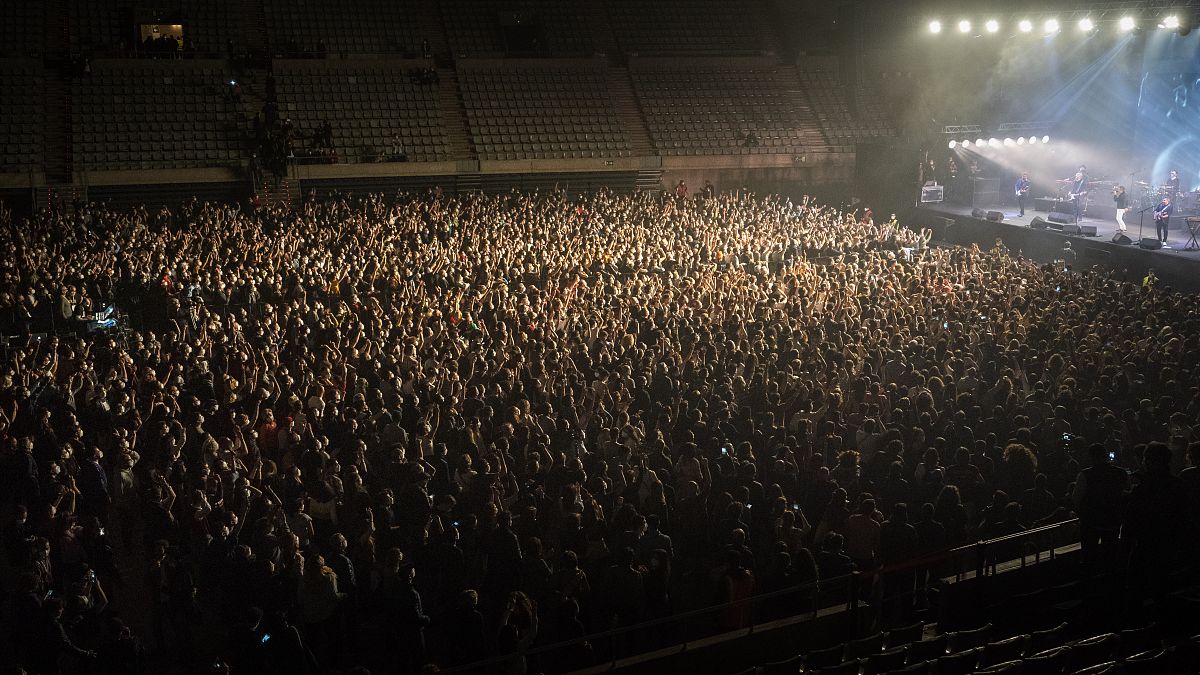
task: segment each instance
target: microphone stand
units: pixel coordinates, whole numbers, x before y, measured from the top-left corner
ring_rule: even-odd
[[[1143,237],[1144,217],[1144,213],[1148,210],[1155,208],[1157,204],[1145,207],[1139,210],[1139,238],[1137,243],[1140,245]]]

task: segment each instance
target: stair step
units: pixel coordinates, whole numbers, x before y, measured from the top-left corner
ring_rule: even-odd
[[[609,92],[630,144],[630,148],[635,156],[647,156],[655,154],[654,146],[644,122],[628,70],[624,68],[610,67],[607,71],[607,80]]]
[[[439,110],[443,128],[446,134],[452,160],[470,159],[476,156],[463,102],[460,95],[456,73],[452,68],[438,69],[439,81]]]

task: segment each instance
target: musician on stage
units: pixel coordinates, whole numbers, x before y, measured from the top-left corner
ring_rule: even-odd
[[[1163,186],[1165,194],[1172,200],[1176,200],[1179,194],[1180,188],[1180,180],[1178,172],[1175,170],[1170,170],[1168,179]]]
[[[1088,182],[1086,174],[1082,171],[1083,167],[1080,167],[1081,171],[1076,172],[1072,180],[1072,187],[1070,193],[1074,211],[1075,221],[1077,223],[1081,220],[1085,205],[1086,196],[1088,191]]]
[[[1156,232],[1159,240],[1165,245],[1167,241],[1168,233],[1169,219],[1173,211],[1170,197],[1163,197],[1160,203],[1155,207],[1153,216],[1156,228]]]
[[[1014,191],[1020,211],[1020,216],[1025,217],[1025,198],[1031,187],[1031,183],[1028,172],[1023,172],[1020,177],[1016,182],[1014,186]]]
[[[1124,220],[1124,216],[1128,209],[1128,200],[1125,187],[1118,184],[1113,190],[1113,198],[1116,208],[1116,220],[1120,232],[1126,232],[1127,228]]]

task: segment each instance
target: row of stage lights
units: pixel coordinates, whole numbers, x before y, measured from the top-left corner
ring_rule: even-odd
[[[1178,15],[1170,15],[1163,18],[1157,28],[1169,30],[1178,30],[1182,26]],[[1051,18],[1044,21],[1041,28],[1044,35],[1054,35],[1061,31],[1061,25],[1057,19]],[[1115,23],[1121,32],[1129,32],[1137,27],[1137,20],[1131,16],[1125,16]],[[1081,32],[1089,33],[1097,29],[1097,25],[1093,19],[1085,17],[1078,21],[1077,26]],[[1026,18],[1017,23],[1018,32],[1028,34],[1034,31],[1034,23]],[[985,31],[990,34],[995,34],[999,32],[1001,27],[1000,22],[995,19],[989,19],[984,24]],[[957,22],[957,31],[966,34],[972,32],[972,22],[967,19],[962,19]],[[936,34],[943,32],[943,23],[939,20],[932,20],[928,25],[929,32]]]
[[[1047,134],[1039,138],[1036,136],[998,139],[993,137],[989,139],[978,138],[974,141],[967,139],[961,141],[955,140],[950,140],[948,144],[949,149],[955,149],[960,147],[964,149],[969,149],[974,146],[981,149],[986,148],[1014,147],[1018,146],[1042,144],[1049,144],[1050,138]]]

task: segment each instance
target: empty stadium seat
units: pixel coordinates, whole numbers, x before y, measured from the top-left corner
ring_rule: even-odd
[[[647,54],[655,53],[757,52],[766,48],[760,24],[756,22],[755,7],[752,3],[732,3],[719,0],[605,0],[614,35],[625,52]]]
[[[472,137],[480,159],[493,160],[623,157],[631,154],[628,140],[609,95],[603,62],[581,61],[541,65],[510,62],[462,67],[457,72]]]
[[[1058,675],[1062,673],[1070,656],[1071,647],[1062,646],[1051,649],[1026,657],[1023,661],[1022,675]]]
[[[947,654],[948,636],[942,635],[933,638],[912,643],[909,645],[908,660],[909,663],[916,663],[933,660],[937,659]]]
[[[854,658],[863,658],[878,653],[883,649],[884,639],[884,635],[881,631],[869,636],[849,641],[846,645],[846,649],[845,658],[849,659]]]
[[[1023,662],[1019,660],[1014,660],[974,670],[975,675],[1011,675],[1022,672]]]
[[[975,629],[958,631],[952,634],[950,639],[951,649],[954,652],[962,652],[986,645],[990,638],[993,626],[989,623]]]
[[[907,645],[914,642],[918,642],[922,639],[924,630],[924,624],[919,622],[908,626],[894,628],[887,632],[885,642],[888,648]]]
[[[879,675],[905,666],[907,651],[906,647],[901,646],[868,655],[863,661],[862,675]]]
[[[1066,622],[1049,629],[1029,633],[1029,642],[1027,646],[1027,653],[1032,654],[1038,654],[1062,645],[1064,641],[1064,637],[1067,627]]]
[[[804,93],[821,124],[822,130],[831,144],[852,144],[895,136],[894,127],[878,100],[862,84],[853,92],[854,100],[847,98],[846,83],[840,74],[837,58],[806,56],[798,61],[797,70],[800,89]]]
[[[982,649],[973,649],[947,655],[938,659],[936,668],[938,675],[969,675],[976,667]]]
[[[228,85],[231,75],[219,61],[117,61],[97,63],[90,77],[78,79],[72,82],[73,112],[71,137],[76,167],[87,170],[192,168],[237,165],[241,160],[246,129],[245,117],[228,96]]]
[[[475,55],[521,51],[532,51],[527,44],[511,44],[506,40],[503,23],[518,21],[524,25],[523,29],[536,35],[541,52],[557,54],[591,54],[594,50],[591,20],[583,3],[562,2],[558,0],[440,0],[441,12],[451,50],[458,55]]]
[[[1130,675],[1152,675],[1171,671],[1169,666],[1170,661],[1168,652],[1161,649],[1154,649],[1127,657],[1124,662],[1124,672]]]
[[[802,149],[806,126],[780,69],[759,59],[724,59],[669,60],[641,59],[630,62],[630,73],[651,140],[662,155],[794,154]]]
[[[327,62],[316,60],[290,61],[280,60],[275,67],[280,116],[290,118],[300,136],[310,135],[326,120],[333,127],[333,144],[340,162],[352,163],[381,160],[391,155],[394,140],[398,140],[409,161],[443,161],[450,157],[449,143],[441,121],[440,90],[438,84],[414,82],[410,72],[426,65],[423,61],[399,60],[395,61]]]
[[[273,51],[278,54],[290,54],[294,52],[316,52],[319,43],[323,42],[328,54],[357,53],[385,54],[394,53],[420,54],[423,41],[434,37],[423,33],[415,4],[387,0],[263,0],[266,24]]]
[[[1114,657],[1121,640],[1116,634],[1108,633],[1077,641],[1071,644],[1071,649],[1069,661],[1069,666],[1072,671],[1078,670],[1109,661]]]
[[[825,649],[811,651],[805,654],[803,659],[805,670],[820,670],[824,668],[836,666],[842,663],[845,650],[845,646],[841,644]]]
[[[45,74],[40,63],[31,60],[15,59],[0,61],[0,98],[3,102],[4,110],[3,115],[4,123],[0,125],[0,173],[21,173],[42,165],[44,147],[43,110],[43,90]]]
[[[1019,659],[1025,654],[1029,639],[1027,635],[1019,635],[1007,639],[989,643],[984,646],[980,660],[981,666],[989,666]]]

